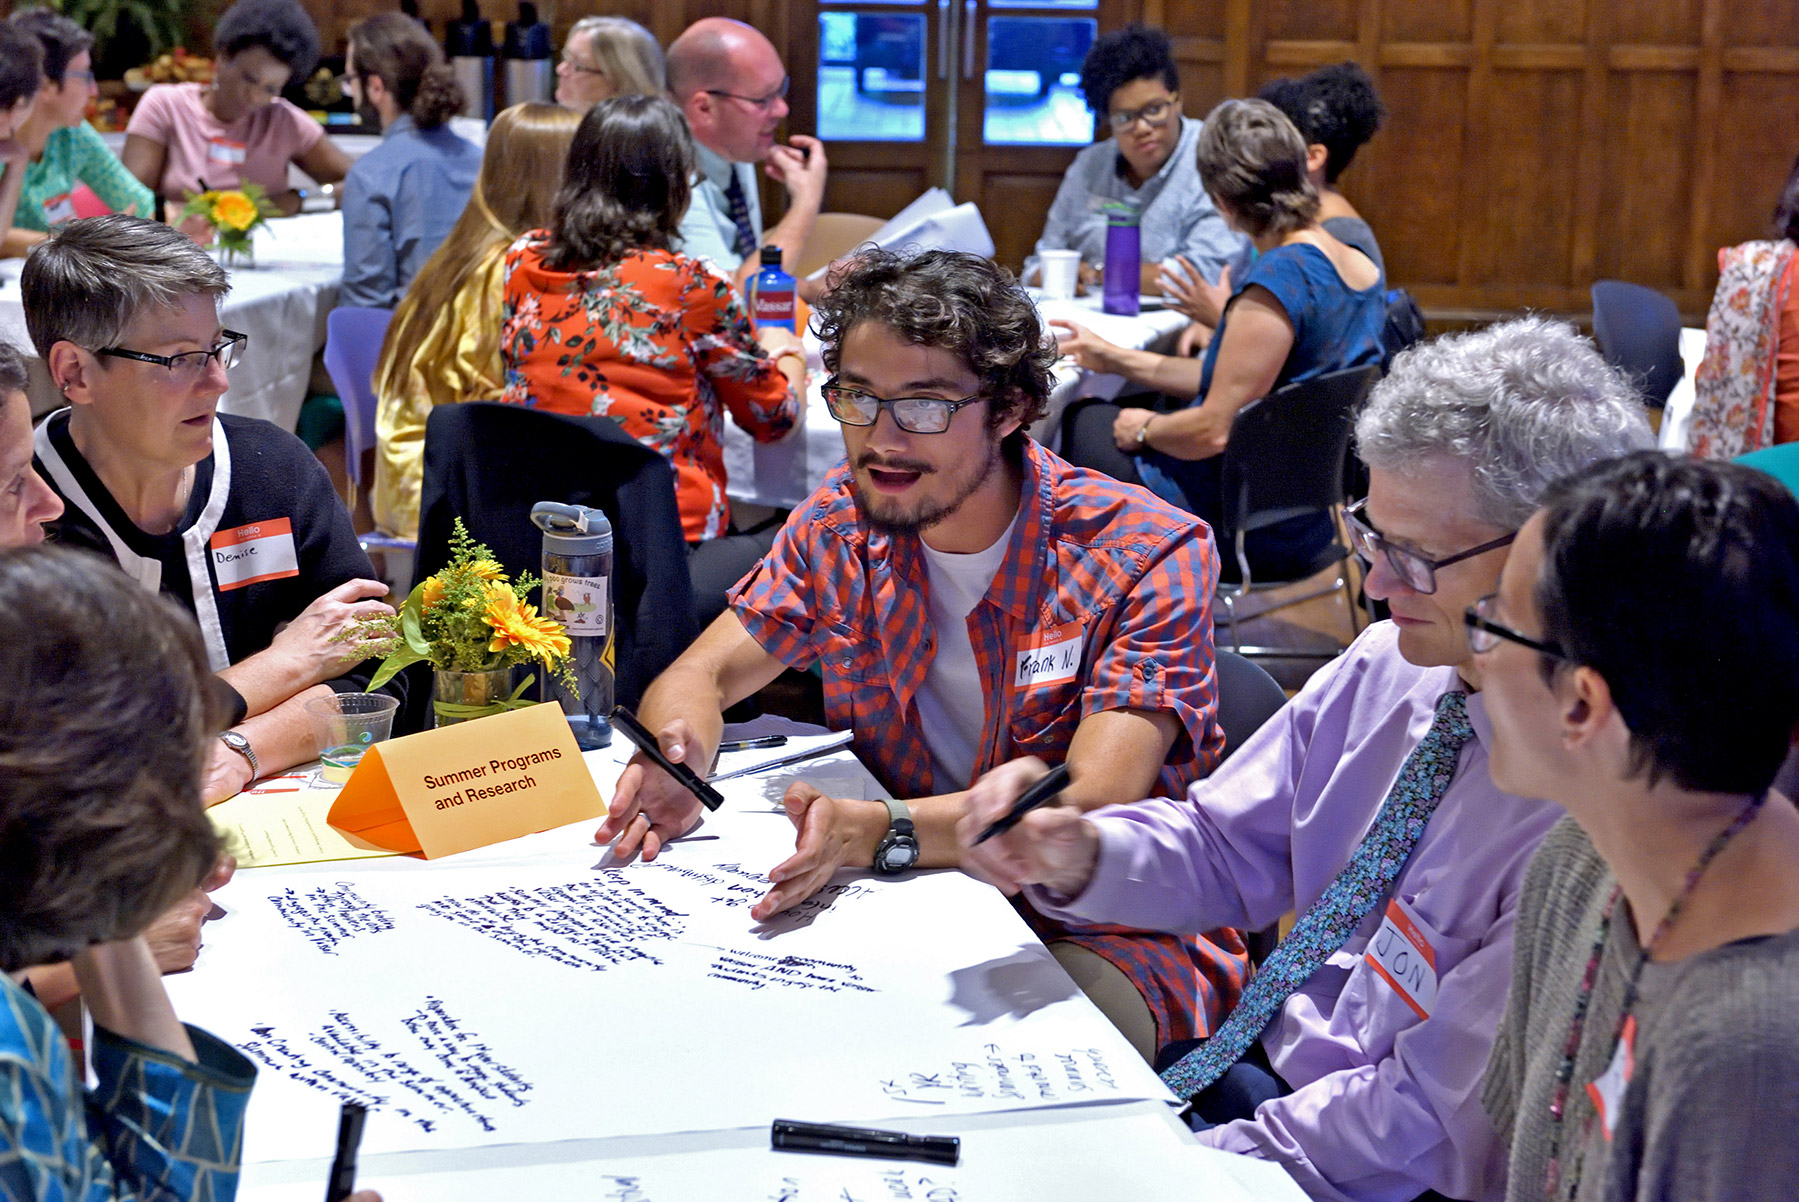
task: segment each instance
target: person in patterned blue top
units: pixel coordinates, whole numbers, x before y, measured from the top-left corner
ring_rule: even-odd
[[[142,931],[211,872],[220,847],[200,803],[200,769],[225,711],[194,621],[99,557],[58,547],[0,551],[0,673],[35,685],[0,693],[0,1198],[5,1202],[224,1201],[235,1196],[244,1114],[256,1069],[240,1052],[207,1033],[178,1022]],[[71,959],[95,1026],[90,1053],[98,1085],[89,1091],[54,1020],[21,983],[24,968]]]
[[[1221,463],[1233,419],[1243,406],[1285,385],[1340,370],[1382,362],[1385,303],[1380,270],[1368,256],[1338,240],[1319,223],[1319,195],[1307,176],[1305,139],[1285,116],[1266,100],[1224,101],[1206,118],[1197,153],[1200,173],[1226,220],[1252,238],[1259,255],[1235,286],[1218,327],[1200,360],[1123,349],[1070,322],[1052,322],[1068,331],[1061,349],[1085,369],[1117,374],[1156,392],[1197,398],[1174,413],[1093,403],[1070,411],[1064,427],[1064,452],[1071,461],[1144,486],[1217,527],[1222,516]],[[1261,571],[1279,572],[1308,561],[1332,537],[1326,515],[1307,515],[1249,534],[1247,551]]]

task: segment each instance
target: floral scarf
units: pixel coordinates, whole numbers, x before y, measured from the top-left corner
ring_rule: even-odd
[[[1775,364],[1779,319],[1790,283],[1796,247],[1792,240],[1748,242],[1719,251],[1720,277],[1708,317],[1706,351],[1695,377],[1695,402],[1688,434],[1689,451],[1699,458],[1730,459],[1773,443]]]

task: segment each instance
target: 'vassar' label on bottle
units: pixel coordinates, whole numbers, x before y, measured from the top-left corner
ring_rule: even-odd
[[[1015,689],[1026,690],[1049,684],[1075,679],[1079,671],[1082,649],[1081,624],[1077,621],[1041,630],[1031,637],[1026,647],[1016,653]]]
[[[779,324],[790,328],[794,325],[796,312],[794,291],[790,289],[775,290],[769,289],[757,289],[754,301],[754,319],[756,326]]]
[[[544,612],[563,623],[569,635],[586,637],[603,636],[607,633],[609,609],[608,577],[577,577],[545,572],[543,576]]]

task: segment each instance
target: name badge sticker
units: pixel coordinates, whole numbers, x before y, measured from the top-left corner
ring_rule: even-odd
[[[298,575],[297,556],[290,520],[286,517],[249,524],[215,534],[210,541],[209,556],[219,592],[224,592],[256,583]]]
[[[1587,1093],[1600,1120],[1605,1138],[1611,1140],[1623,1097],[1634,1073],[1634,1038],[1636,1030],[1635,1015],[1626,1018],[1612,1059],[1605,1072],[1586,1086]]]
[[[247,155],[247,146],[242,143],[233,142],[221,137],[212,137],[208,143],[207,157],[211,161],[228,165],[240,165],[245,162]]]
[[[73,203],[72,194],[67,191],[49,198],[43,204],[43,208],[46,224],[50,226],[55,226],[77,219],[77,213]]]
[[[1380,928],[1368,945],[1365,958],[1370,967],[1386,981],[1421,1019],[1428,1019],[1434,1009],[1438,987],[1438,976],[1434,950],[1417,915],[1401,900],[1393,898],[1389,902]]]
[[[1054,683],[1072,680],[1078,677],[1082,648],[1082,624],[1077,620],[1059,626],[1044,628],[1031,637],[1026,647],[1016,653],[1014,689],[1027,690]]]

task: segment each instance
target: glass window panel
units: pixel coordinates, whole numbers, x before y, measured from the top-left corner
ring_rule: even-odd
[[[989,19],[983,138],[987,144],[1034,145],[1085,145],[1094,141],[1094,117],[1086,108],[1078,83],[1079,69],[1096,35],[1097,21],[1084,18],[998,17]]]
[[[994,9],[1017,8],[1083,10],[1093,10],[1098,8],[1098,0],[988,0],[988,7]]]
[[[824,141],[922,141],[925,130],[924,108],[926,19],[924,14],[824,12],[819,15],[818,122],[817,136]]]

